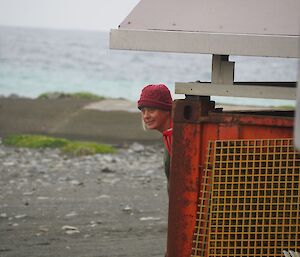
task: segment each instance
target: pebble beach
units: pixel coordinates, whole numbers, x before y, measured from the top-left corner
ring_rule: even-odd
[[[89,156],[73,158],[62,155],[58,150],[48,149],[38,150],[0,146],[0,255],[4,257],[37,256],[82,256],[163,256],[166,242],[168,197],[166,182],[163,171],[161,146],[157,145],[145,146],[138,143],[134,143],[125,148],[119,148],[116,154],[100,154]]]
[[[62,99],[42,100],[23,98],[0,98],[0,138],[15,134],[40,134],[79,140],[94,141],[113,145],[116,149],[116,154],[98,154],[89,156],[75,157],[62,154],[58,149],[34,149],[10,147],[0,144],[0,257],[32,257],[53,256],[60,257],[76,256],[80,257],[149,256],[163,256],[166,246],[168,197],[166,180],[163,170],[161,135],[143,131],[140,122],[140,115],[135,109],[134,103],[118,100],[109,104],[97,103],[86,100],[70,100]]]

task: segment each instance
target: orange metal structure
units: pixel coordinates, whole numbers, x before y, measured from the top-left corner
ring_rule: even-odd
[[[169,192],[168,257],[215,256],[282,256],[282,250],[290,249],[299,251],[300,245],[300,193],[299,184],[300,162],[300,154],[293,149],[293,143],[291,139],[293,135],[294,113],[290,111],[270,111],[224,112],[220,109],[216,109],[209,97],[197,97],[190,99],[175,101],[173,112],[173,144]]]

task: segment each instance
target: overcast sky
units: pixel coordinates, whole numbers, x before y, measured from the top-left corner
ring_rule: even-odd
[[[108,31],[112,28],[116,28],[124,19],[139,1],[140,0],[0,0],[0,25],[25,26],[59,28],[84,29],[93,30],[104,30]]]

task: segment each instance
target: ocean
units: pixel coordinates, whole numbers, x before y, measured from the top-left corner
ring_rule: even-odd
[[[7,96],[14,94],[26,97],[34,98],[45,92],[78,92],[87,91],[106,97],[123,98],[135,101],[139,98],[140,91],[145,84],[164,83],[169,87],[175,98],[184,98],[179,95],[174,95],[175,82],[210,81],[211,71],[211,55],[199,54],[184,54],[115,50],[109,49],[109,32],[65,30],[0,26],[0,95]],[[297,80],[298,63],[296,59],[266,58],[231,56],[230,60],[235,62],[235,81],[293,81]],[[295,103],[291,101],[286,101],[244,98],[214,97],[213,99],[220,103],[229,103],[253,105],[289,105]]]

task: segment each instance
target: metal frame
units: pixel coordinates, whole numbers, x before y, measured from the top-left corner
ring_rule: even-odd
[[[225,55],[213,55],[212,68],[211,83],[207,82],[201,82],[183,83],[179,82],[175,83],[175,93],[179,94],[209,96],[220,96],[239,97],[256,98],[275,99],[296,100],[296,82],[234,82],[234,62],[229,62],[229,56]]]
[[[258,98],[271,99],[275,99],[296,100],[296,88],[275,86],[268,86],[257,84],[253,84],[249,83],[248,85],[244,83],[224,84],[198,83],[175,83],[175,93],[178,94],[194,95],[209,96],[220,96],[237,97]],[[296,85],[296,83],[291,82],[290,85]],[[287,85],[289,83],[282,83]]]
[[[113,29],[110,33],[110,49],[137,50],[146,51],[169,52],[192,53],[208,54],[254,56],[267,56],[269,57],[296,58],[300,57],[298,49],[298,36],[266,35],[244,34],[215,33],[172,31],[144,30],[126,29]]]

